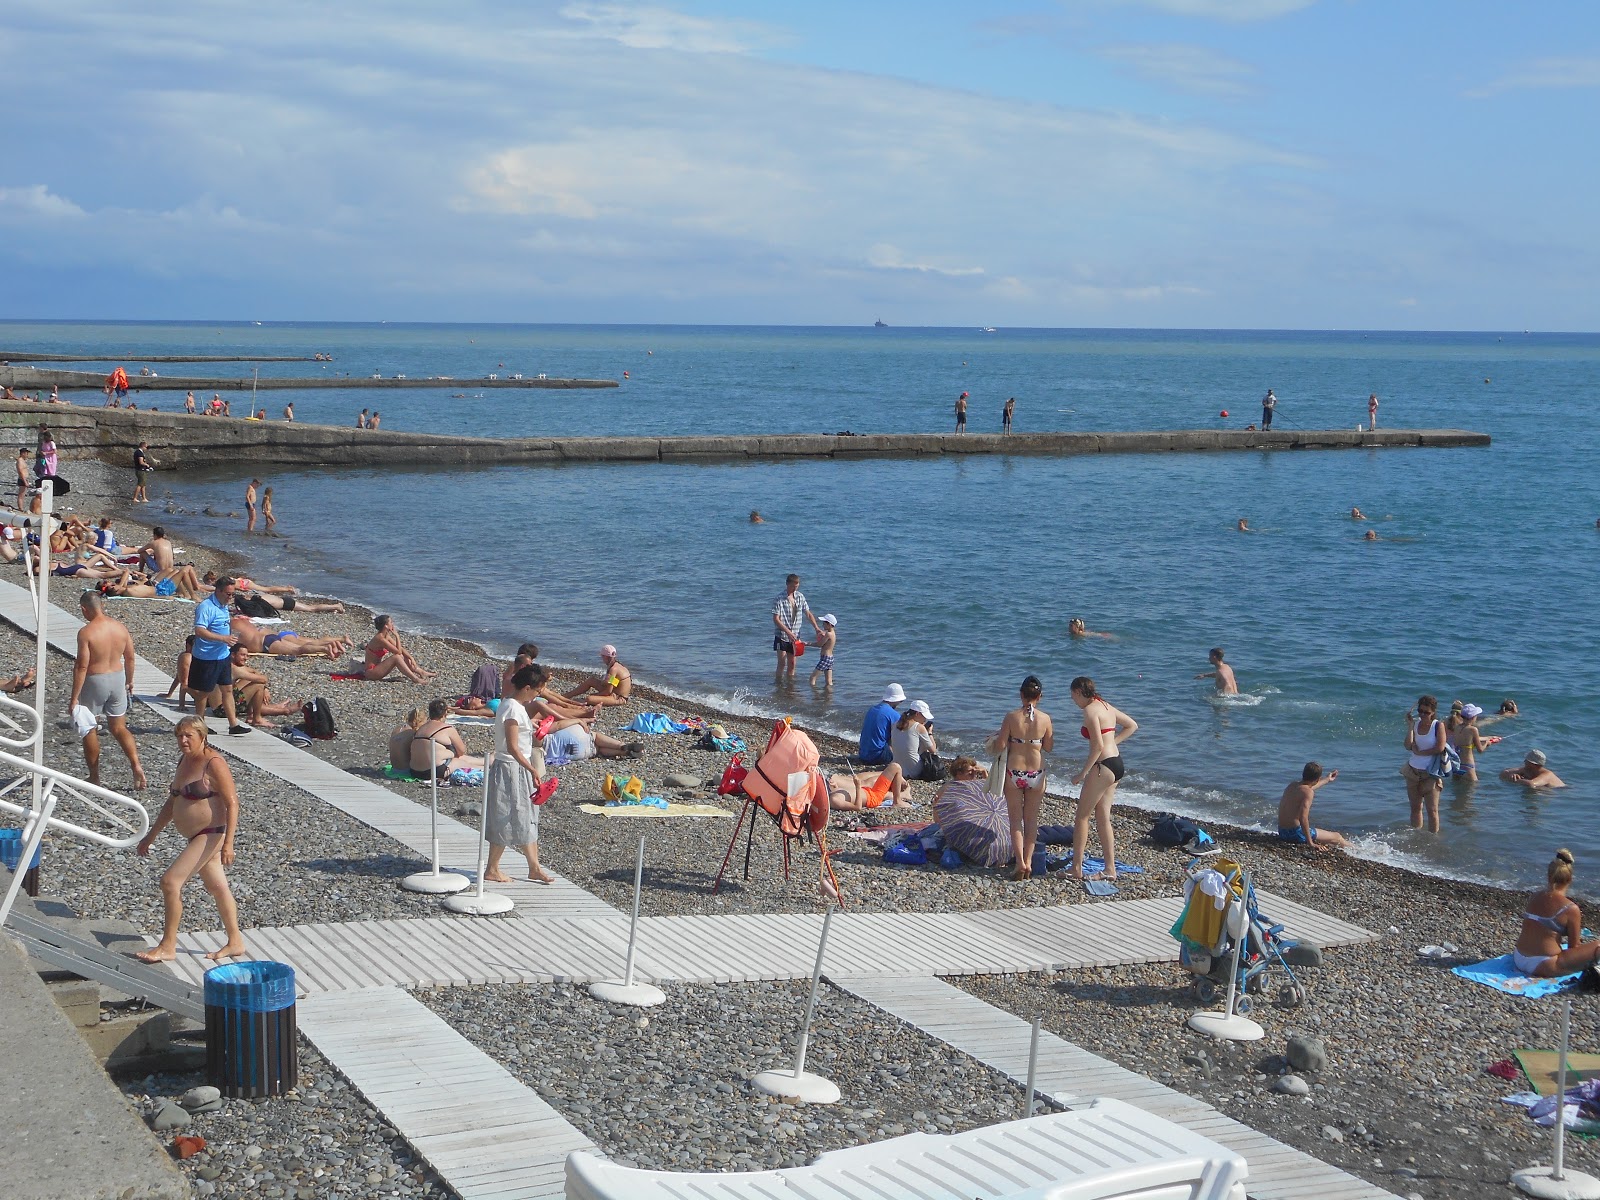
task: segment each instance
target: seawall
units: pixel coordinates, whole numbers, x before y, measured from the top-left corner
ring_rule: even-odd
[[[996,434],[745,435],[658,437],[548,437],[489,439],[317,425],[80,406],[0,402],[0,427],[17,445],[33,446],[37,424],[48,423],[63,457],[97,457],[117,465],[130,464],[133,449],[144,439],[163,470],[236,460],[280,466],[394,466],[745,461],[808,458],[906,458],[961,454],[1065,456],[1077,454],[1488,446],[1489,435],[1460,430],[1309,431],[1188,430],[1135,432]]]
[[[255,391],[333,389],[479,389],[500,388],[531,389],[591,389],[619,387],[616,380],[497,375],[493,377],[462,377],[436,376],[419,378],[325,375],[298,378],[235,376],[129,376],[129,392],[195,392],[199,400],[205,393]],[[64,391],[103,393],[105,373],[0,365],[0,383],[19,392],[44,392],[54,386]]]

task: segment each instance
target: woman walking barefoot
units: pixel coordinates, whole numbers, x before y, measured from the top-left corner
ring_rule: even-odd
[[[530,797],[545,777],[542,751],[535,758],[532,721],[527,708],[537,696],[547,676],[541,668],[531,665],[518,669],[511,677],[509,694],[503,697],[496,713],[494,753],[489,763],[486,784],[485,836],[490,846],[484,880],[495,882],[512,882],[498,867],[506,846],[518,847],[527,858],[530,882],[550,884],[555,878],[539,864],[537,840],[539,810]]]
[[[1053,748],[1053,725],[1050,716],[1036,706],[1042,695],[1042,684],[1036,676],[1030,675],[1023,681],[1019,690],[1021,706],[1007,714],[994,740],[996,754],[1002,749],[1006,754],[1006,776],[1003,795],[1007,803],[1014,859],[1013,879],[1021,882],[1029,879],[1046,779],[1043,755]]]
[[[1514,967],[1529,976],[1550,977],[1565,975],[1596,963],[1600,956],[1600,942],[1582,942],[1583,918],[1577,905],[1565,895],[1573,877],[1574,856],[1564,848],[1557,851],[1547,870],[1547,887],[1532,896],[1526,906],[1513,955]]]
[[[1413,828],[1423,828],[1425,816],[1429,832],[1437,833],[1440,829],[1439,809],[1443,780],[1430,773],[1433,760],[1443,748],[1447,736],[1444,724],[1437,717],[1437,699],[1431,695],[1423,695],[1418,700],[1415,712],[1406,713],[1407,730],[1404,746],[1410,753],[1401,771],[1405,779]]]
[[[1076,677],[1071,684],[1071,697],[1084,714],[1080,733],[1089,741],[1089,753],[1085,768],[1072,782],[1081,785],[1074,821],[1074,854],[1070,877],[1082,881],[1090,818],[1094,818],[1105,868],[1093,878],[1111,880],[1116,878],[1115,838],[1111,818],[1111,810],[1117,786],[1125,771],[1119,745],[1138,730],[1137,723],[1098,695],[1093,681],[1087,677]]]
[[[234,782],[224,758],[209,746],[207,727],[199,717],[191,715],[179,720],[175,734],[181,755],[167,801],[136,849],[145,858],[162,829],[171,822],[189,842],[160,880],[165,912],[163,935],[158,945],[135,956],[146,963],[174,960],[183,908],[181,892],[196,873],[214,900],[227,935],[225,946],[206,956],[215,961],[247,954],[238,925],[237,910],[224,869],[235,861],[234,843],[238,816],[238,803]]]

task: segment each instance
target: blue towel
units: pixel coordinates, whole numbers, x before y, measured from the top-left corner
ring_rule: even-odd
[[[1109,896],[1117,894],[1118,890],[1112,882],[1105,880],[1088,879],[1084,881],[1084,891],[1093,896]]]
[[[1485,985],[1508,994],[1537,998],[1557,993],[1572,985],[1582,972],[1577,972],[1563,977],[1543,978],[1526,975],[1513,967],[1513,955],[1509,953],[1480,963],[1454,967],[1451,972],[1462,978]]]
[[[666,714],[655,712],[641,712],[629,724],[624,727],[625,731],[646,734],[683,733],[690,732],[691,727],[686,724],[674,721]]]

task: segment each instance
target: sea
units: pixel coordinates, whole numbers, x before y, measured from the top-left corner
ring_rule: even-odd
[[[282,537],[244,536],[241,520],[192,514],[241,509],[248,460],[156,475],[149,511],[178,535],[250,553],[259,573],[391,611],[403,625],[504,649],[531,638],[553,662],[590,663],[608,641],[640,678],[681,697],[851,735],[890,681],[931,705],[942,752],[976,751],[1035,673],[1058,728],[1051,789],[1065,795],[1085,755],[1067,685],[1081,674],[1138,721],[1119,802],[1248,826],[1275,828],[1276,798],[1309,759],[1340,773],[1316,798],[1314,821],[1352,836],[1356,855],[1431,874],[1519,887],[1538,881],[1557,846],[1600,866],[1600,639],[1595,588],[1600,581],[1600,336],[1576,334],[389,324],[0,322],[4,349],[83,354],[86,369],[137,368],[148,354],[331,355],[332,362],[259,364],[260,376],[447,376],[437,389],[269,391],[258,398],[275,420],[292,397],[298,421],[350,425],[363,407],[381,410],[384,428],[486,436],[938,431],[952,429],[955,397],[970,392],[970,430],[996,431],[1005,399],[1016,397],[1016,431],[1243,428],[1274,388],[1278,428],[1356,428],[1377,392],[1382,427],[1473,429],[1492,435],[1489,448],[1202,453],[732,464],[308,470],[270,473]],[[1410,830],[1403,779],[1405,715],[1423,692],[1495,708],[1514,697],[1522,714],[1484,730],[1505,740],[1481,757],[1482,779],[1446,784],[1439,835]],[[814,611],[838,616],[839,644],[832,691],[810,687],[808,652],[793,683],[775,680],[770,605],[794,571]],[[618,379],[616,390],[494,390],[473,386],[487,374]],[[1568,787],[1535,794],[1496,777],[1537,746]],[[1243,690],[1224,699],[1199,674],[1220,645]],[[252,363],[154,366],[162,374],[251,375]],[[1072,616],[1113,639],[1068,637]],[[181,394],[149,397],[175,409]]]

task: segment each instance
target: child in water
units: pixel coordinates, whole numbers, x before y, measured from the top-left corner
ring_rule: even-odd
[[[269,486],[263,491],[261,501],[261,513],[264,523],[264,532],[271,534],[275,527],[276,521],[273,511],[273,488]]]
[[[819,656],[815,667],[810,677],[810,685],[816,688],[819,676],[824,678],[824,687],[830,690],[833,686],[833,677],[834,655],[837,639],[836,626],[836,617],[830,613],[821,618],[821,629],[818,636],[817,645]]]

